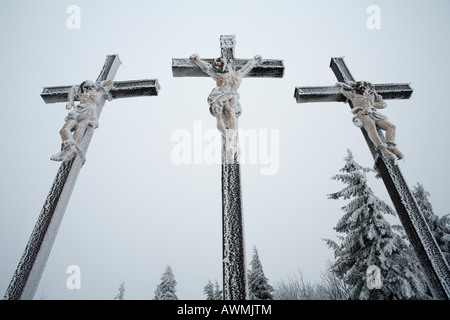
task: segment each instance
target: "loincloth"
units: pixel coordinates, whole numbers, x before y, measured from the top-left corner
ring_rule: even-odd
[[[227,91],[222,91],[217,87],[212,90],[212,91],[208,97],[207,101],[210,106],[209,110],[212,115],[215,116],[220,113],[224,113],[224,108],[227,102],[234,98],[236,102],[235,111],[236,116],[239,116],[241,113],[241,107],[239,101],[239,93],[235,92]]]

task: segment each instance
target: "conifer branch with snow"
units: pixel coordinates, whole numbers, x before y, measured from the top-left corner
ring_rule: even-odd
[[[396,233],[383,215],[387,214],[396,216],[394,210],[386,203],[378,198],[368,185],[366,173],[373,170],[360,166],[354,159],[352,154],[348,149],[348,155],[345,159],[345,166],[332,179],[343,182],[346,186],[342,190],[329,195],[329,199],[336,199],[351,200],[342,209],[344,214],[334,229],[343,236],[339,238],[339,243],[329,239],[324,240],[333,251],[336,259],[330,269],[349,286],[349,299],[403,299],[424,298],[427,288],[416,257],[402,237]],[[369,288],[366,282],[368,278],[366,272],[371,265],[380,268],[382,285],[379,289]]]

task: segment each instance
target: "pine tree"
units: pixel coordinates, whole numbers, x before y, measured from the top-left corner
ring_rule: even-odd
[[[269,285],[268,280],[265,276],[263,270],[262,265],[260,261],[256,247],[254,247],[253,251],[253,255],[251,263],[251,269],[248,274],[248,282],[249,300],[273,300],[272,292],[275,290]]]
[[[222,289],[221,291],[218,283],[216,279],[215,282],[213,296],[214,300],[223,300],[223,294]]]
[[[450,265],[450,214],[445,215],[440,217],[434,214],[432,206],[429,200],[430,193],[426,191],[422,184],[418,183],[417,186],[413,186],[413,194],[420,209],[435,239],[446,260]]]
[[[352,153],[348,149],[348,155],[345,159],[345,166],[332,179],[342,182],[347,185],[343,190],[329,195],[329,199],[338,199],[351,200],[348,204],[343,207],[344,214],[334,229],[345,236],[339,236],[340,244],[330,240],[325,240],[329,247],[333,249],[336,259],[332,266],[331,270],[349,286],[349,299],[399,299],[422,298],[426,289],[424,280],[416,258],[407,244],[393,229],[383,215],[385,214],[396,215],[392,208],[376,196],[367,184],[367,172],[373,170],[361,167],[353,158]],[[381,273],[381,289],[369,289],[367,281],[369,280],[367,273],[371,266],[377,266]]]
[[[216,279],[214,286],[210,280],[209,279],[207,285],[205,285],[204,290],[204,292],[207,297],[206,301],[207,300],[221,300],[223,299],[222,294],[222,289],[221,291],[218,283]]]
[[[204,292],[207,297],[206,301],[207,300],[215,300],[214,297],[214,286],[210,280],[208,280],[208,284],[204,287]]]
[[[120,291],[118,293],[117,296],[113,299],[124,300],[125,288],[125,282],[122,282],[118,290]]]
[[[175,293],[176,291],[176,287],[177,283],[172,272],[172,269],[168,265],[161,279],[162,281],[157,287],[155,292],[155,296],[154,300],[178,300],[178,298]]]

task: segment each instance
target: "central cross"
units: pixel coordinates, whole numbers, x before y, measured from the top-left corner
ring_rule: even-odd
[[[208,98],[211,114],[217,118],[217,126],[222,135],[222,213],[223,235],[223,292],[225,300],[246,300],[245,254],[244,249],[242,202],[240,183],[239,148],[238,143],[238,118],[241,112],[238,89],[242,79],[248,77],[282,78],[284,73],[284,65],[282,60],[263,60],[259,55],[252,59],[239,59],[234,57],[235,35],[222,35],[220,39],[221,57],[216,59],[201,59],[197,54],[193,54],[189,59],[172,59],[172,65],[173,77],[210,77],[215,80],[217,85],[212,91]]]

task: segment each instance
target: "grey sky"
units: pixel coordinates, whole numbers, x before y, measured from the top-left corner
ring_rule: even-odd
[[[115,80],[158,78],[162,88],[159,96],[116,100],[106,104],[79,177],[35,298],[64,299],[112,299],[124,280],[127,299],[152,299],[165,267],[170,265],[178,282],[177,293],[180,299],[204,299],[203,288],[208,279],[222,281],[220,166],[203,164],[175,165],[170,154],[177,143],[171,140],[172,133],[182,128],[194,135],[195,122],[200,122],[204,132],[215,127],[215,120],[209,113],[206,98],[215,84],[209,78],[172,78],[171,58],[186,58],[196,51],[202,58],[220,56],[219,39],[220,34],[237,34],[236,56],[248,59],[259,53],[263,58],[284,59],[286,70],[283,79],[244,79],[240,89],[243,110],[239,125],[244,130],[279,130],[279,169],[276,175],[260,175],[260,164],[246,164],[241,167],[246,247],[249,261],[253,244],[257,247],[266,275],[273,284],[292,275],[301,269],[308,280],[319,281],[327,259],[334,258],[322,239],[335,237],[334,226],[342,214],[340,208],[345,202],[327,200],[327,195],[343,187],[330,179],[342,167],[347,146],[361,165],[372,167],[373,161],[359,130],[352,125],[349,107],[339,103],[297,104],[293,96],[295,86],[332,85],[337,82],[329,66],[330,58],[343,56],[355,78],[376,83],[409,82],[415,91],[409,101],[388,101],[388,108],[383,111],[398,128],[397,141],[406,158],[399,165],[410,187],[420,181],[430,193],[435,213],[442,215],[449,211],[448,191],[450,187],[448,105],[447,101],[450,13],[449,1],[271,1],[5,1],[0,2],[0,32],[2,43],[0,58],[2,105],[0,180],[0,291],[6,291],[60,164],[48,160],[60,147],[59,131],[67,113],[63,104],[46,105],[40,97],[43,86],[78,84],[87,79],[95,80],[107,55],[118,53],[122,62]],[[378,5],[381,10],[381,30],[369,30],[366,25],[368,5]],[[68,30],[66,8],[75,4],[81,9],[81,30]],[[81,270],[81,290],[68,290],[66,268],[77,264]],[[391,203],[382,181],[370,176],[370,184],[379,197]]]

